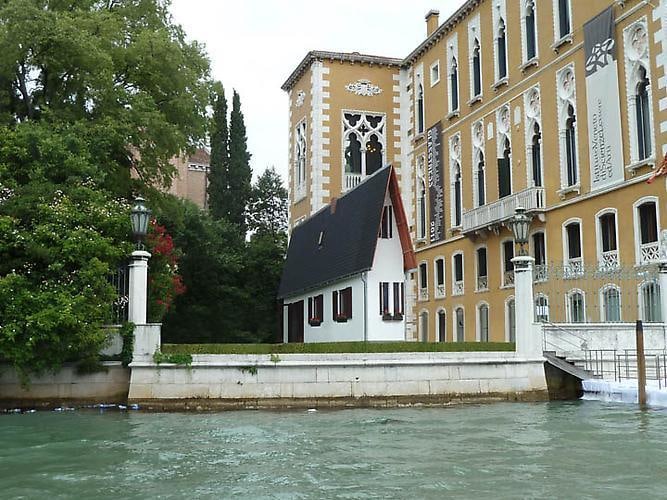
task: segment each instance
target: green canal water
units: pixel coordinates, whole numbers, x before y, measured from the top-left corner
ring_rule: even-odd
[[[667,410],[639,411],[636,406],[583,401],[564,403],[466,405],[446,408],[278,412],[252,411],[202,414],[159,414],[92,410],[0,415],[0,498],[384,498],[414,499],[427,498],[617,498],[667,498]]]

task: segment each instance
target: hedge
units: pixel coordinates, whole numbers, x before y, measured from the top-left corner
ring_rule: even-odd
[[[454,343],[391,342],[337,342],[335,343],[299,343],[277,344],[163,344],[161,348],[162,353],[169,354],[315,354],[342,353],[384,353],[407,352],[482,352],[515,351],[515,343],[482,343],[478,342]]]

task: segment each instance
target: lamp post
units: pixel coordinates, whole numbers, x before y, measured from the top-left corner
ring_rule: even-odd
[[[128,320],[136,325],[141,325],[146,324],[147,318],[147,286],[148,260],[151,256],[150,252],[145,251],[144,242],[148,229],[148,224],[151,212],[145,205],[143,198],[137,197],[130,216],[133,236],[136,242],[136,248],[131,255],[131,262],[129,266],[129,295]]]
[[[531,220],[531,217],[527,215],[524,207],[520,206],[515,209],[515,215],[511,222],[511,228],[514,235],[515,242],[519,245],[519,256],[527,256],[526,246],[528,242],[528,233]]]
[[[519,254],[512,259],[515,276],[515,310],[523,312],[516,317],[516,352],[527,357],[542,357],[543,346],[541,336],[536,328],[534,318],[533,273],[533,258],[529,256],[526,250],[531,219],[524,207],[520,206],[515,209],[515,214],[510,223],[515,241],[519,246]]]

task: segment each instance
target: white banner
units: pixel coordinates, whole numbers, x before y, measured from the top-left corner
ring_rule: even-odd
[[[614,30],[615,26],[613,8],[610,7],[584,25],[586,64],[586,74],[591,190],[596,190],[624,181],[624,172],[619,88],[618,79],[617,54]]]

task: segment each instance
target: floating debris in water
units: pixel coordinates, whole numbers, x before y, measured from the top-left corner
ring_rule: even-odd
[[[140,408],[141,407],[137,404],[133,404],[128,407],[132,410],[139,410]]]
[[[310,408],[306,411],[310,413],[317,412],[317,409],[313,408]]]
[[[119,403],[118,408],[120,410],[126,410],[127,408],[128,407],[124,405],[120,405]]]

